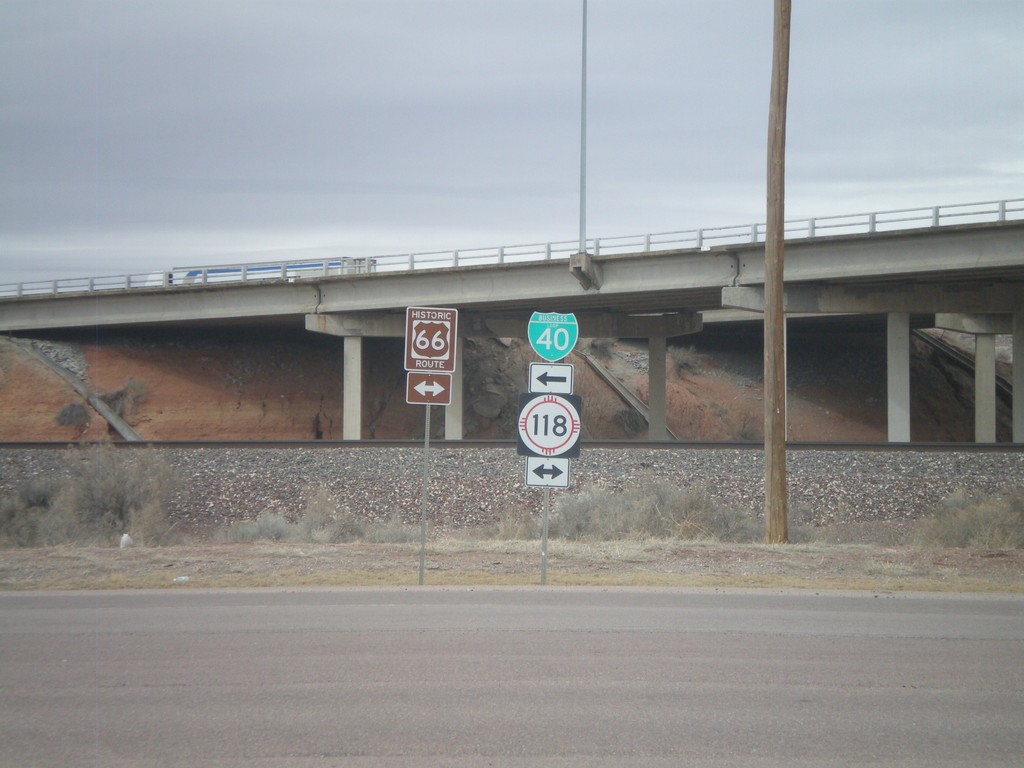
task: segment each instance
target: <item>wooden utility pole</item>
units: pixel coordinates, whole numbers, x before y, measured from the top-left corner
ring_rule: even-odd
[[[765,248],[764,349],[765,423],[765,508],[766,538],[768,543],[786,543],[788,538],[786,443],[786,371],[784,287],[785,151],[791,8],[791,0],[775,0],[773,50],[769,121],[767,183],[767,222]]]

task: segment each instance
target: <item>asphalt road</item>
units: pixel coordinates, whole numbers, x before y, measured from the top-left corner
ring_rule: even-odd
[[[403,590],[196,591],[0,594],[0,766],[302,766],[855,766],[1024,766],[1024,598],[656,590],[420,588]]]

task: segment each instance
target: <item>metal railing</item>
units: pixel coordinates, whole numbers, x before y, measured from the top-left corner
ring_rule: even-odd
[[[177,267],[165,272],[10,283],[0,283],[0,301],[28,297],[148,289],[166,289],[209,284],[310,280],[342,275],[517,263],[566,258],[578,251],[578,239],[553,242],[362,257],[343,257],[319,261],[301,260]],[[785,239],[792,240],[824,236],[875,233],[959,224],[998,222],[1024,219],[1024,198],[1004,200],[786,220]],[[719,246],[764,242],[766,224],[750,224],[588,239],[588,250],[595,255],[622,254],[640,254],[665,250],[708,249]]]

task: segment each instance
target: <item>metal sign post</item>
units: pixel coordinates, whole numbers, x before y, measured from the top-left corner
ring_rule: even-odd
[[[421,587],[424,583],[425,565],[425,553],[427,533],[426,519],[427,515],[429,486],[429,448],[431,413],[431,409],[428,404],[425,408],[425,432],[423,456],[421,509],[420,520],[419,578],[418,583]]]
[[[525,458],[525,480],[528,487],[543,487],[543,505],[541,527],[541,585],[547,585],[548,539],[551,500],[551,488],[569,488],[570,459],[579,455],[579,440],[582,430],[581,416],[582,398],[573,394],[574,366],[556,363],[571,352],[578,338],[578,324],[574,314],[534,312],[528,326],[528,335],[533,351],[547,363],[530,363],[529,394],[521,394],[519,416],[517,420],[517,452]]]
[[[429,448],[431,425],[431,404],[446,405],[451,404],[452,374],[456,366],[457,329],[458,313],[456,309],[425,307],[408,307],[406,311],[405,366],[407,373],[406,395],[408,403],[425,405],[425,421],[420,522],[419,585],[424,585],[429,491]]]
[[[544,487],[544,500],[542,516],[542,542],[541,565],[541,585],[547,585],[548,534],[550,512],[550,487]]]

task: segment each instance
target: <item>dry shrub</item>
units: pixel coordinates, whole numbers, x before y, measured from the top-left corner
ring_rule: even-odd
[[[150,547],[176,545],[183,542],[183,538],[164,510],[160,503],[148,503],[132,512],[128,531],[135,544]]]
[[[7,547],[19,547],[34,546],[38,540],[40,520],[48,514],[48,509],[43,507],[31,507],[23,505],[17,497],[9,497],[0,500],[0,546]]]
[[[170,484],[169,469],[155,453],[147,450],[137,451],[118,450],[109,444],[83,449],[72,457],[71,480],[58,497],[58,505],[69,505],[79,520],[82,539],[103,542],[132,529],[133,517],[152,519],[158,512],[151,510],[143,514],[143,508],[154,505],[160,508]],[[132,532],[144,539],[143,530]]]
[[[67,528],[67,521],[53,509],[54,502],[59,492],[59,486],[53,479],[45,477],[37,477],[31,479],[12,496],[0,500],[0,546],[9,547],[21,547],[36,546],[41,540],[53,537],[55,531],[49,530]]]
[[[61,409],[56,418],[56,422],[62,426],[77,426],[84,427],[88,426],[91,421],[91,417],[85,407],[79,403],[73,403],[65,406]]]
[[[641,415],[631,408],[619,410],[614,416],[613,421],[627,436],[632,436],[646,432],[648,428],[648,422]]]
[[[268,510],[261,513],[255,521],[234,522],[223,537],[232,542],[249,542],[261,540],[279,541],[339,543],[361,540],[367,536],[364,526],[348,508],[340,505],[327,489],[319,488],[308,493],[304,511],[296,522],[289,522],[284,516]]]
[[[366,530],[366,541],[373,543],[388,544],[407,544],[417,542],[421,539],[421,529],[419,524],[406,524],[397,515],[386,521],[375,523]]]
[[[497,533],[500,538],[511,540],[532,540],[540,537],[540,528],[539,521],[529,507],[519,506],[509,510],[499,519]]]
[[[330,543],[340,543],[360,540],[365,537],[365,526],[348,507],[341,505],[327,489],[321,488],[309,493],[303,514],[298,524],[300,535],[305,541],[318,541]]]
[[[609,540],[638,537],[675,538],[690,540],[755,541],[763,534],[754,515],[726,507],[712,500],[703,488],[682,489],[664,480],[649,479],[619,493],[611,493],[604,489],[590,488],[576,495],[560,497],[553,510],[549,531],[552,536],[578,540]]]
[[[134,415],[138,406],[145,400],[148,390],[146,385],[134,378],[129,378],[120,389],[113,392],[101,395],[100,399],[104,401],[118,416],[128,419]]]
[[[123,533],[128,532],[137,543],[151,546],[176,543],[179,539],[162,507],[170,484],[170,473],[165,463],[152,451],[118,450],[109,444],[70,451],[67,476],[61,481],[49,478],[34,478],[14,497],[6,499],[0,505],[0,544],[7,546],[51,546],[61,544],[111,544]]]
[[[925,543],[939,546],[954,547],[974,547],[994,549],[1024,548],[1024,490],[1018,490],[1007,494],[973,497],[962,491],[958,492],[943,500],[933,517],[925,524],[922,536]]]
[[[590,340],[589,345],[590,354],[595,358],[599,360],[609,360],[612,355],[612,348],[613,340],[605,338],[595,338]]]
[[[472,531],[472,537],[476,539],[493,539],[501,541],[526,540],[534,540],[540,537],[540,529],[539,520],[529,506],[519,505],[504,510],[494,522],[479,527]]]
[[[699,370],[699,356],[695,348],[692,346],[670,346],[667,351],[667,356],[670,363],[670,370],[679,375],[688,372]]]
[[[359,541],[394,544],[418,541],[420,536],[420,525],[404,523],[397,515],[388,520],[380,522],[367,522],[346,506],[339,504],[334,496],[326,489],[320,488],[309,491],[303,512],[294,523],[280,514],[267,510],[260,514],[255,521],[242,521],[234,523],[220,535],[221,539],[231,542],[250,542],[262,540],[290,542],[344,543]]]
[[[242,521],[233,523],[229,528],[226,537],[228,541],[235,543],[265,540],[274,541],[288,541],[296,538],[298,527],[288,521],[283,516],[264,510],[255,521]]]

